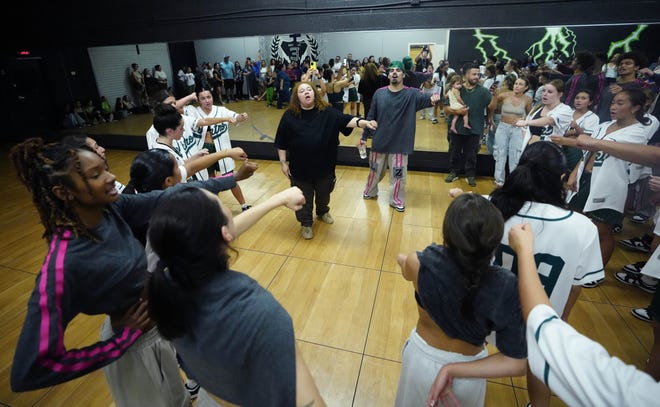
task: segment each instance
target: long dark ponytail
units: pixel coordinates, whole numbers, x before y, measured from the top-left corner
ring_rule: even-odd
[[[443,233],[444,245],[451,257],[461,270],[464,277],[464,283],[468,293],[463,301],[461,311],[464,316],[472,316],[473,309],[472,304],[483,275],[488,272],[495,251],[501,241],[504,228],[504,222],[501,214],[495,206],[481,195],[475,194],[462,194],[455,199],[448,208],[443,223]]]
[[[208,282],[214,273],[226,271],[229,257],[227,252],[229,248],[222,235],[222,229],[228,222],[217,200],[210,197],[203,191],[192,186],[182,185],[176,192],[162,197],[160,203],[151,217],[148,235],[150,246],[160,259],[148,282],[150,316],[155,321],[162,336],[168,339],[179,337],[187,332],[186,317],[192,299],[199,288]]]
[[[495,190],[490,196],[490,200],[501,212],[505,220],[513,216],[529,201],[544,203],[564,208],[566,207],[565,201],[566,193],[564,186],[564,178],[568,175],[568,171],[564,154],[560,147],[550,142],[536,142],[527,146],[524,151],[517,166],[507,177],[503,186]]]

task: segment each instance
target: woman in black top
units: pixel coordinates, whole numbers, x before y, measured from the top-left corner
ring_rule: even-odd
[[[374,121],[369,121],[341,113],[335,109],[328,109],[329,105],[320,96],[316,87],[309,82],[299,82],[294,86],[290,106],[282,117],[277,130],[275,142],[283,174],[290,179],[292,186],[298,186],[303,192],[306,202],[302,209],[296,212],[296,217],[302,226],[302,236],[306,239],[313,238],[312,226],[313,222],[312,210],[314,197],[316,200],[316,214],[324,222],[330,224],[335,222],[329,213],[330,194],[334,187],[338,140],[339,131],[348,136],[355,127],[375,129],[378,124]],[[289,161],[287,164],[287,150],[289,154]]]

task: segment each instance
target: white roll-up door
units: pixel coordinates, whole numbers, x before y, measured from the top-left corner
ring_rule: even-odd
[[[141,72],[145,67],[153,72],[154,65],[160,65],[168,78],[168,86],[172,86],[173,75],[167,43],[148,43],[150,44],[127,45],[95,47],[88,48],[89,55],[97,86],[100,96],[105,96],[113,108],[116,98],[127,94],[134,98],[128,76],[132,72],[131,63],[137,63]]]

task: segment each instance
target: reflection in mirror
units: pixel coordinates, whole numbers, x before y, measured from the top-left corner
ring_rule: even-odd
[[[538,27],[502,29],[452,29],[396,30],[285,34],[234,38],[205,39],[192,42],[191,48],[199,65],[205,62],[220,62],[226,54],[231,62],[238,62],[244,67],[247,56],[254,60],[259,56],[267,63],[272,58],[297,61],[308,58],[322,65],[337,57],[340,64],[345,59],[361,60],[370,56],[385,56],[398,61],[407,55],[414,59],[426,45],[430,49],[432,68],[437,69],[441,60],[448,60],[450,68],[458,71],[464,63],[476,60],[482,62],[491,56],[505,62],[513,58],[538,64],[554,59],[567,60],[577,51],[585,49],[603,53],[609,56],[635,48],[650,56],[655,52],[653,38],[657,38],[660,25],[641,25],[559,27]],[[159,63],[173,88],[180,66],[175,66],[169,51],[171,43],[146,44],[90,48],[89,53],[100,94],[111,100],[131,91],[126,71],[132,62],[138,63],[142,67],[152,67]],[[251,120],[232,131],[232,139],[251,141],[272,141],[282,110],[267,107],[264,101],[245,100],[229,104],[225,107],[238,112],[248,112]],[[447,152],[447,123],[439,115],[437,124],[418,114],[415,151]],[[152,117],[135,115],[129,120],[95,126],[90,132],[143,135]],[[342,145],[352,145],[359,135],[355,132],[350,137],[341,139]],[[367,115],[361,105],[358,114]],[[244,93],[248,95],[247,80],[244,85]],[[580,48],[576,49],[579,40]]]
[[[193,41],[197,64],[222,62],[226,54],[231,62],[238,62],[244,67],[247,56],[256,61],[258,54],[268,65],[271,58],[280,58],[284,60],[303,60],[307,57],[318,63],[319,67],[338,56],[340,63],[349,57],[359,61],[372,55],[377,62],[379,57],[386,56],[393,60],[400,60],[407,55],[415,58],[418,53],[415,44],[432,44],[432,62],[435,66],[445,55],[448,37],[448,29],[431,30],[381,31],[363,31],[308,34],[282,34],[269,36],[211,39]],[[167,44],[151,44],[99,47],[90,48],[89,53],[100,94],[110,98],[133,92],[128,81],[117,81],[116,77],[128,77],[126,71],[132,62],[139,63],[140,69],[160,64],[173,90],[180,66],[172,66]],[[233,140],[272,142],[283,110],[267,106],[266,101],[245,100],[226,104],[228,109],[249,114],[250,120],[230,131]],[[446,124],[442,119],[436,125],[430,119],[418,120],[415,150],[447,152]],[[90,134],[122,134],[142,136],[151,124],[151,115],[134,115],[118,122],[101,124],[89,128]],[[351,136],[341,139],[341,145],[356,145],[361,133],[356,129]],[[356,112],[365,117],[364,106],[360,103]],[[247,80],[243,86],[245,95],[249,94]],[[118,66],[117,61],[126,61],[126,66]],[[351,113],[347,102],[345,112]]]

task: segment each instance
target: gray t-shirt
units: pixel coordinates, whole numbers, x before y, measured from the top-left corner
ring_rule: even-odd
[[[256,281],[243,273],[228,270],[211,272],[211,278],[191,295],[185,311],[188,331],[185,335],[172,341],[184,363],[185,369],[209,392],[232,403],[244,406],[294,406],[296,401],[296,373],[295,340],[292,321],[288,313],[275,298]]]
[[[379,127],[374,131],[366,129],[362,138],[366,138],[369,134],[373,135],[372,150],[376,152],[412,154],[414,147],[416,123],[416,112],[432,105],[429,95],[417,89],[404,87],[401,91],[393,92],[387,87],[379,89],[375,92],[367,119],[377,121]]]

